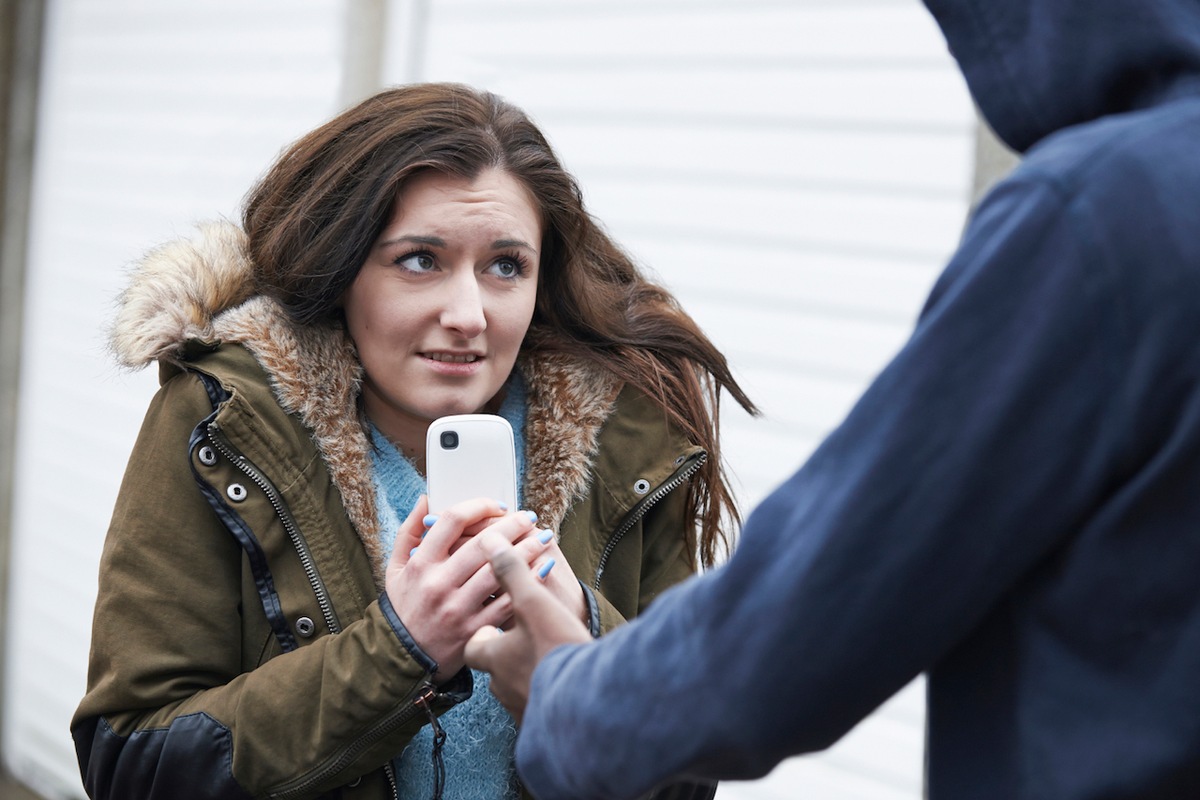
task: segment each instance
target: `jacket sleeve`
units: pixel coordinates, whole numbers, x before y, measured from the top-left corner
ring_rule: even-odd
[[[726,565],[664,593],[644,615],[593,644],[555,649],[537,669],[518,744],[518,770],[538,798],[623,798],[637,795],[673,775],[742,779],[762,776],[786,756],[825,748],[960,641],[1025,573],[1065,540],[1111,488],[1113,470],[1128,469],[1128,420],[1137,416],[1121,386],[1130,361],[1131,321],[1114,287],[1116,271],[1083,209],[1065,206],[1053,187],[1012,186],[981,207],[907,343],[837,428],[798,472],[774,491],[748,518],[735,553]]]
[[[206,394],[193,376],[181,375],[167,382],[152,403],[132,453],[116,505],[101,562],[87,689],[71,725],[85,787],[93,800],[205,800],[284,796],[309,799],[387,762],[428,717],[414,702],[435,666],[414,646],[384,596],[336,635],[327,635],[256,665],[271,642],[244,638],[244,618],[262,611],[243,607],[243,552],[201,496],[189,471],[188,438],[194,425],[212,411]],[[444,708],[448,701],[440,697],[434,708]]]

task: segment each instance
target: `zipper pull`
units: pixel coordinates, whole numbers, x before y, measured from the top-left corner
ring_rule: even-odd
[[[416,705],[424,710],[429,720],[433,734],[433,745],[431,757],[434,774],[434,791],[432,800],[442,800],[446,775],[443,753],[443,746],[446,738],[446,734],[432,708],[432,702],[436,696],[436,692],[432,684],[426,684],[421,693],[414,701]]]

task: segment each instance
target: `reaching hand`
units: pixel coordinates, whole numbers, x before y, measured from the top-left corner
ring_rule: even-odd
[[[496,579],[510,601],[513,619],[509,628],[502,633],[494,626],[481,627],[466,644],[465,659],[469,666],[492,673],[491,691],[519,724],[527,703],[533,671],[544,656],[560,644],[591,642],[591,637],[581,620],[536,578],[519,552],[500,532],[489,529],[479,534],[476,540],[489,559]]]

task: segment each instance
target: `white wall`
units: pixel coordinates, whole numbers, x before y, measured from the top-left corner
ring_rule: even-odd
[[[970,191],[973,118],[969,100],[934,25],[915,0],[390,0],[384,38],[384,81],[459,79],[492,89],[531,111],[581,182],[593,211],[638,259],[669,284],[721,347],[766,416],[757,422],[733,410],[724,419],[726,455],[749,507],[800,464],[907,335],[925,293],[956,240]],[[50,0],[32,229],[20,406],[3,759],[18,776],[51,798],[82,798],[66,723],[83,688],[96,564],[117,484],[156,376],[118,374],[104,355],[103,334],[128,261],[204,217],[235,216],[243,193],[280,148],[338,109],[347,1]],[[723,785],[721,799],[919,797],[924,699],[917,681],[826,753],[788,761],[763,781]]]

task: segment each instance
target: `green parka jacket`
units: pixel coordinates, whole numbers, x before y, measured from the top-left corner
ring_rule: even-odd
[[[438,689],[429,680],[436,666],[411,638],[382,591],[383,568],[368,445],[357,408],[361,368],[341,327],[295,326],[274,301],[251,293],[243,233],[232,224],[216,223],[147,255],[124,296],[111,342],[121,363],[133,367],[159,362],[161,388],[153,398],[124,476],[102,556],[87,689],[71,724],[85,787],[94,800],[200,800],[248,798],[334,798],[380,800],[397,796],[389,765],[419,728],[472,692],[469,669]],[[706,456],[671,427],[649,398],[582,363],[527,355],[518,362],[528,385],[524,505],[559,535],[562,550],[587,590],[595,636],[635,615],[664,590],[692,572],[685,538],[684,485]]]

